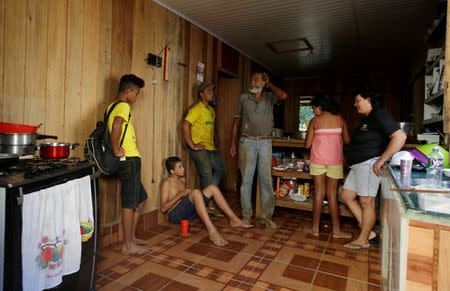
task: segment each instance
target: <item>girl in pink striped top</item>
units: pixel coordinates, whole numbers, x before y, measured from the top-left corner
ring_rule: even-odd
[[[343,178],[343,143],[349,143],[350,139],[346,123],[339,114],[339,107],[333,99],[325,95],[318,95],[313,99],[311,103],[315,116],[309,123],[306,141],[306,148],[311,148],[310,163],[310,174],[314,177],[315,193],[313,207],[313,224],[312,229],[307,232],[315,236],[319,236],[319,231],[320,217],[324,198],[327,196],[327,198],[333,225],[333,238],[341,238],[350,239],[352,235],[341,230],[339,219],[339,211],[337,197],[337,191],[339,180]]]

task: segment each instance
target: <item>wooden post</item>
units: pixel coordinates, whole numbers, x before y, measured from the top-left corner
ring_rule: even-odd
[[[446,31],[445,50],[446,54],[445,63],[445,77],[443,111],[443,127],[444,133],[448,136],[450,133],[450,105],[449,88],[448,84],[450,80],[450,55],[449,57],[450,51],[450,5],[447,5],[447,14]]]

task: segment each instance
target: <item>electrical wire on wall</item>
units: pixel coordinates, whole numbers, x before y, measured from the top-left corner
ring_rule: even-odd
[[[155,127],[154,129],[155,121],[155,96],[157,80],[155,79],[156,75],[156,71],[152,66],[148,66],[153,70],[152,87],[153,85],[152,100],[152,126],[151,124],[152,132],[152,136],[154,139],[155,131]],[[152,163],[152,178],[151,183],[154,184],[155,182],[155,160],[154,162],[155,156],[155,149],[153,145],[152,148],[152,155],[151,159]]]
[[[161,65],[161,59],[160,55],[171,45],[175,45],[174,41],[169,41],[164,47],[158,54],[159,55],[154,55],[150,53],[148,55],[145,61],[148,67],[152,69],[153,70],[152,87],[153,85],[152,100],[152,111],[153,109],[152,116],[152,122],[151,126],[152,130],[152,134],[151,132],[153,139],[155,136],[155,102],[156,86],[158,82],[156,79],[156,71],[154,67],[152,66],[160,67]],[[152,154],[151,158],[152,164],[152,178],[151,183],[154,184],[155,182],[155,148],[153,145],[152,150]]]
[[[151,68],[153,71],[152,85],[153,87],[152,98],[152,105],[153,109],[152,116],[152,123],[150,127],[152,131],[151,134],[152,137],[154,137],[154,126],[155,122],[154,111],[155,103],[154,98],[155,100],[155,87],[157,82],[155,78],[156,76],[156,72],[154,68],[148,64],[147,58],[145,61],[147,63],[147,67]],[[154,164],[154,147],[152,147],[152,154],[151,158],[152,170],[152,178],[151,183],[153,184],[155,183],[154,172],[155,169]]]

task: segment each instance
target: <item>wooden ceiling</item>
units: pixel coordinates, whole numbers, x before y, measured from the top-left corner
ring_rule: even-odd
[[[219,38],[279,76],[285,77],[322,75],[332,72],[363,71],[369,69],[383,70],[408,66],[413,62],[416,57],[422,54],[425,48],[424,36],[434,17],[438,15],[438,7],[441,0],[286,0],[156,0],[154,1],[183,17]],[[289,42],[285,41],[306,38],[314,50],[294,50],[306,45],[300,41]],[[288,52],[276,52],[267,43],[275,43]]]

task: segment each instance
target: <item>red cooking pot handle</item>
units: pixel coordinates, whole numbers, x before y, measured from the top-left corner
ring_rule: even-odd
[[[41,134],[37,134],[36,137],[37,140],[48,139],[56,139],[54,140],[58,139],[58,136],[48,135]]]

